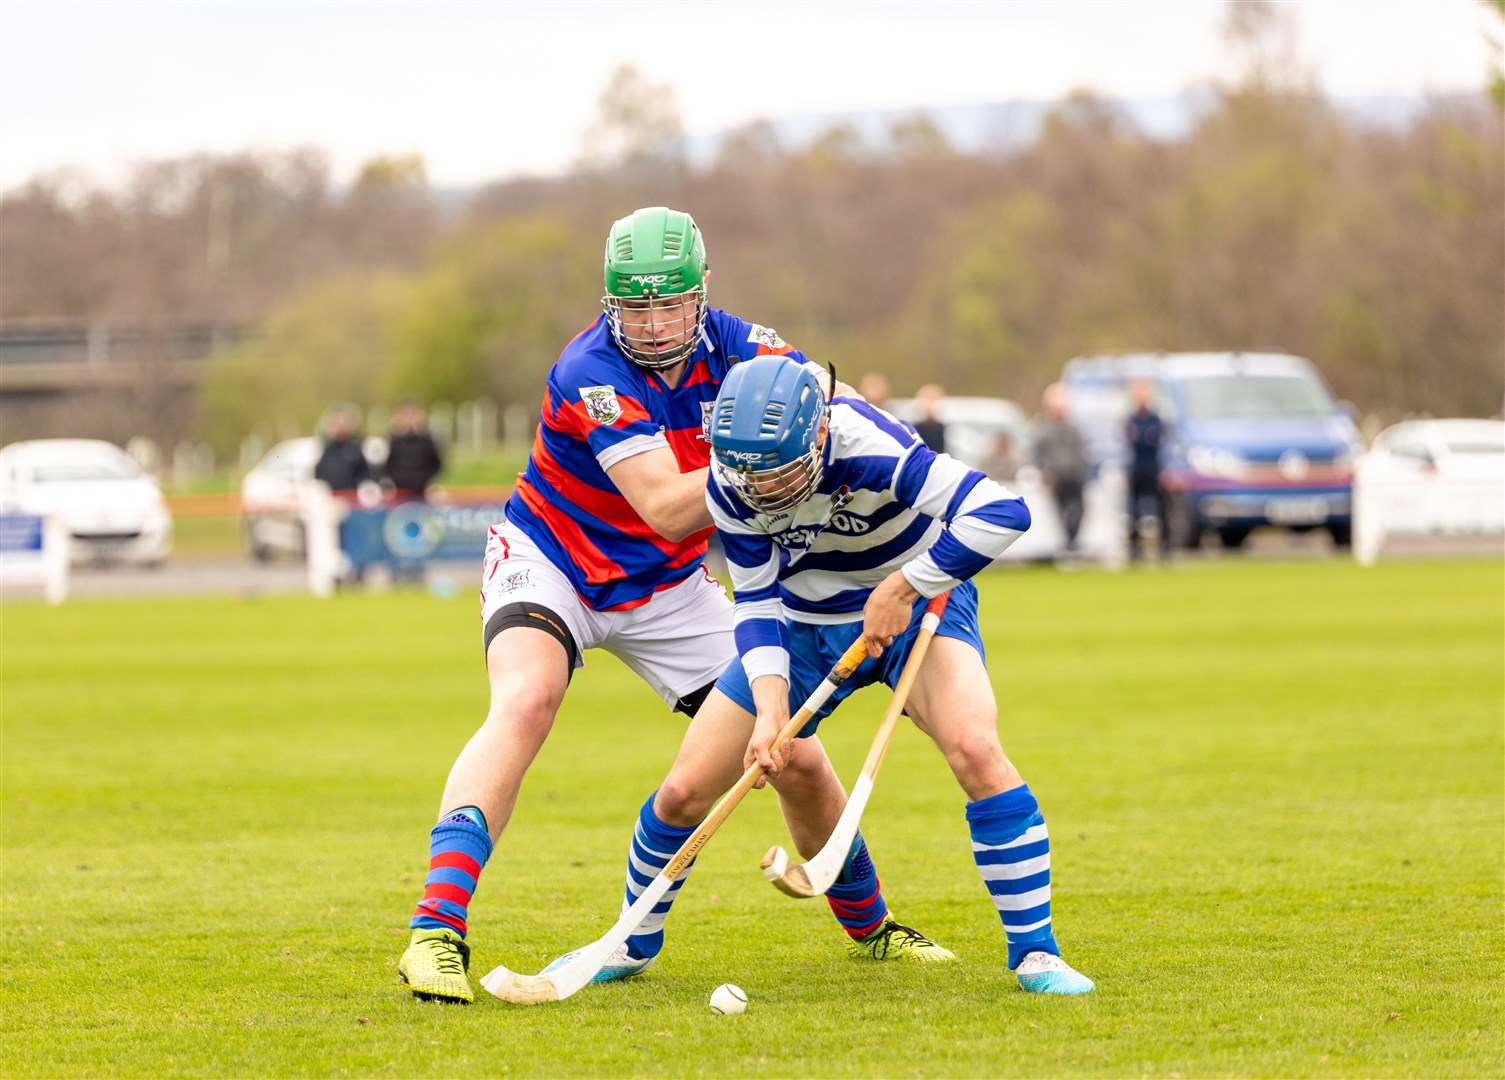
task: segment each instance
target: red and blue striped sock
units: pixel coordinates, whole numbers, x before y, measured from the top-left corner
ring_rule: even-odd
[[[463,938],[467,931],[468,906],[480,873],[491,853],[493,846],[480,811],[473,807],[464,807],[443,817],[431,831],[430,864],[423,897],[419,902],[410,921],[410,928],[427,930],[448,929],[458,932]]]
[[[852,850],[837,880],[825,894],[833,914],[846,932],[854,939],[860,939],[881,928],[888,916],[888,909],[881,891],[881,884],[863,838],[860,832],[854,842]]]

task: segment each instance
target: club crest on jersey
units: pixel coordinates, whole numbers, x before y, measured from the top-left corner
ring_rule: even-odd
[[[711,420],[715,405],[715,401],[701,401],[702,418],[701,431],[697,438],[707,443],[711,441],[710,431],[711,425]]]
[[[787,343],[783,341],[776,330],[759,325],[753,325],[747,341],[775,350],[787,347]]]
[[[499,584],[498,588],[503,593],[512,593],[522,589],[531,587],[531,570],[525,569],[508,575]]]
[[[622,414],[622,408],[615,392],[614,386],[607,385],[579,387],[580,396],[590,418],[600,424],[607,425],[615,422]]]

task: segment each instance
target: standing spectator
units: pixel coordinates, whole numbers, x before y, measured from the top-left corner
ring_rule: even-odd
[[[980,470],[991,479],[999,481],[1009,481],[1015,479],[1019,470],[1025,463],[1018,450],[1014,436],[1006,431],[1000,431],[993,439],[990,449],[979,465]]]
[[[326,412],[323,422],[324,446],[314,472],[315,479],[325,482],[336,494],[353,494],[361,484],[373,478],[372,470],[364,454],[361,439],[356,429],[355,409],[349,405],[341,404],[333,406]]]
[[[1146,502],[1150,503],[1159,528],[1159,537],[1163,544],[1166,533],[1165,507],[1160,478],[1164,422],[1152,406],[1152,386],[1148,380],[1140,378],[1131,381],[1130,388],[1134,409],[1125,422],[1124,435],[1131,454],[1129,485],[1129,553],[1132,560],[1140,558],[1141,515],[1147,515]]]
[[[397,407],[390,432],[389,449],[385,467],[386,476],[400,497],[424,501],[429,486],[440,471],[443,463],[439,449],[427,425],[425,411],[415,399],[404,399]]]
[[[917,433],[928,448],[937,453],[945,453],[945,425],[939,416],[940,402],[946,397],[942,387],[936,384],[927,384],[916,390],[915,399],[920,411],[920,419],[915,422],[914,427]]]
[[[870,372],[859,379],[857,386],[857,392],[865,400],[876,408],[887,411],[890,394],[890,386],[888,378],[879,372]]]
[[[1076,549],[1076,540],[1083,517],[1084,505],[1083,493],[1088,470],[1085,442],[1081,433],[1067,416],[1065,387],[1059,383],[1052,383],[1042,397],[1042,414],[1034,441],[1034,459],[1044,484],[1055,500],[1066,537],[1066,552],[1071,555]]]

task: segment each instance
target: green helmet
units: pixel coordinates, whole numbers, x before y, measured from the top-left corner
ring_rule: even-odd
[[[706,317],[706,287],[708,267],[701,233],[688,213],[661,207],[640,209],[613,224],[605,249],[604,266],[605,295],[601,298],[615,342],[634,363],[651,370],[672,368],[693,353],[698,346]],[[624,327],[623,308],[631,313]],[[685,305],[693,299],[694,309],[688,312]]]

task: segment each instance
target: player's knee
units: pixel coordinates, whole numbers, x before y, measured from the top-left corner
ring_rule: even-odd
[[[826,756],[819,745],[810,740],[796,740],[793,753],[787,757],[785,766],[778,780],[774,782],[775,788],[782,791],[790,788],[816,789],[836,780],[835,775]]]
[[[949,749],[947,756],[955,773],[965,781],[984,784],[1002,780],[1012,767],[1004,753],[994,728],[978,726],[962,732]]]
[[[488,714],[488,722],[498,723],[513,729],[522,737],[540,739],[547,734],[552,724],[560,702],[559,696],[552,687],[526,680],[493,681],[491,704]]]
[[[715,801],[716,794],[694,780],[671,773],[660,786],[654,800],[654,813],[666,824],[682,828],[694,826],[704,819]]]

